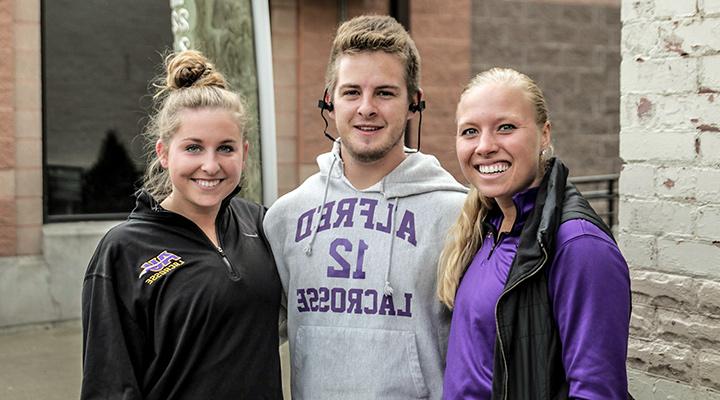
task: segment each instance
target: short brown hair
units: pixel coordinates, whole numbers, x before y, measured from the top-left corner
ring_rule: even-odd
[[[409,100],[419,91],[420,69],[421,60],[418,51],[414,42],[403,26],[390,16],[372,15],[364,15],[352,19],[340,25],[334,38],[326,74],[325,88],[332,97],[337,81],[337,67],[338,59],[343,55],[364,52],[380,51],[398,56],[405,66],[405,76]]]

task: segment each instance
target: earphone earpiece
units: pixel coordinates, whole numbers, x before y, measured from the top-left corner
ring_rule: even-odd
[[[327,132],[328,127],[329,125],[327,119],[325,118],[324,111],[332,112],[334,110],[334,106],[332,102],[324,100],[329,98],[327,89],[325,89],[322,99],[318,100],[317,106],[320,108],[320,115],[325,124],[325,128],[323,130],[324,136],[335,143],[335,138]]]
[[[424,110],[426,106],[425,102],[424,100],[420,100],[418,103],[414,103],[410,104],[409,109],[412,112],[420,112]]]
[[[331,112],[334,110],[334,106],[332,102],[327,102],[323,99],[319,100],[317,105],[321,110],[328,110],[326,111]]]

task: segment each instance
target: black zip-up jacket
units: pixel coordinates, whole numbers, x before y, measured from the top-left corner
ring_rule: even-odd
[[[585,219],[597,226],[612,238],[611,231],[580,194],[572,183],[567,182],[568,170],[559,160],[553,159],[539,187],[535,207],[529,216],[521,234],[517,252],[510,269],[506,283],[496,307],[497,332],[493,376],[493,400],[533,399],[567,399],[569,388],[564,372],[560,339],[548,292],[547,271],[554,255],[556,234],[561,223],[573,219]]]
[[[82,297],[83,332],[83,377],[81,399],[165,400],[178,399],[282,399],[278,348],[278,314],[281,296],[281,284],[262,229],[263,207],[245,200],[228,198],[223,202],[216,221],[219,248],[192,222],[181,215],[164,210],[145,192],[139,192],[136,207],[127,220],[109,231],[99,243],[85,276]]]

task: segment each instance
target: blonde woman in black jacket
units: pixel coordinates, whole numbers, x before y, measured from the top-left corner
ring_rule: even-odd
[[[235,197],[249,148],[244,136],[245,110],[240,96],[229,90],[224,78],[203,55],[192,50],[169,56],[166,62],[167,78],[160,86],[158,111],[152,118],[147,131],[154,149],[146,174],[144,188],[137,193],[137,204],[128,220],[109,231],[101,241],[90,263],[84,281],[82,303],[84,337],[82,399],[281,399],[277,325],[281,288],[275,266],[262,229],[264,207]]]

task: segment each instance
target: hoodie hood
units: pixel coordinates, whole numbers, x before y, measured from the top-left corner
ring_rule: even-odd
[[[309,177],[301,186],[277,200],[269,210],[264,221],[265,232],[272,247],[287,299],[288,331],[293,369],[293,398],[320,399],[336,399],[339,386],[346,393],[360,393],[355,398],[407,399],[412,398],[441,399],[445,344],[449,320],[447,311],[435,296],[437,262],[449,226],[456,220],[466,196],[466,189],[441,167],[435,157],[413,152],[377,183],[364,190],[358,190],[347,179],[340,153],[340,142],[336,141],[332,151],[317,158],[321,171]]]
[[[359,192],[375,191],[381,192],[385,198],[398,198],[438,191],[451,191],[463,193],[467,193],[467,188],[456,181],[447,171],[443,169],[438,160],[433,156],[417,152],[408,154],[403,161],[377,184]],[[322,177],[331,177],[327,182],[333,179],[344,178],[344,165],[340,153],[341,142],[339,138],[334,142],[331,152],[322,154],[316,158]],[[411,150],[406,148],[406,154]]]

